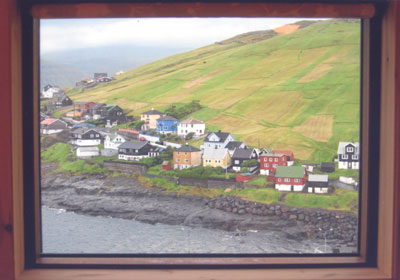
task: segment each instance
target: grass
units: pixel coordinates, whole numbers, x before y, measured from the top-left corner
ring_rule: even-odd
[[[252,185],[264,186],[265,185],[269,182],[266,181],[266,176],[259,176],[255,175],[252,180],[251,180],[245,183]]]
[[[67,162],[69,158],[70,159],[74,158],[74,155],[71,150],[72,148],[70,145],[62,143],[57,143],[47,148],[45,151],[41,152],[41,157],[43,161],[47,163],[50,162],[55,162],[62,163]]]
[[[208,130],[229,131],[251,146],[292,149],[299,159],[311,161],[319,158],[322,161],[330,161],[335,153],[339,141],[357,141],[359,133],[359,111],[360,93],[359,58],[360,54],[359,43],[360,37],[359,24],[332,20],[328,20],[311,25],[290,34],[276,36],[270,39],[243,45],[234,43],[225,45],[214,44],[188,52],[176,55],[139,67],[120,76],[115,82],[90,89],[83,94],[73,94],[74,101],[91,100],[97,102],[117,103],[125,110],[131,109],[134,116],[138,117],[140,113],[153,107],[160,110],[172,105],[188,103],[197,99],[204,108],[190,116],[206,122]],[[330,120],[313,127],[312,121],[322,115],[329,116]]]

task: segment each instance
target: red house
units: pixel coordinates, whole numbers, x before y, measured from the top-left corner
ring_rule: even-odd
[[[268,175],[275,174],[276,172],[276,168],[279,166],[287,166],[287,157],[286,155],[281,153],[277,153],[276,151],[264,151],[259,155],[260,173],[262,175]]]
[[[163,161],[162,164],[162,169],[165,170],[171,170],[172,168],[171,162],[169,161]]]
[[[74,110],[77,111],[84,112],[88,110],[90,108],[96,103],[93,102],[75,102],[74,105]]]
[[[298,192],[303,191],[305,185],[307,181],[307,175],[304,167],[300,166],[278,166],[276,170],[275,179],[275,189],[282,191],[296,191]]]
[[[288,150],[274,150],[275,153],[277,153],[285,155],[287,158],[287,162],[288,164],[286,165],[290,166],[293,165],[294,161],[294,153],[292,151]]]

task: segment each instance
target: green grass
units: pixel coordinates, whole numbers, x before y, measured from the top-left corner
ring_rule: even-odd
[[[47,163],[50,162],[55,162],[62,163],[67,162],[69,158],[70,159],[75,157],[71,150],[72,147],[70,145],[62,143],[57,143],[47,148],[45,151],[41,152],[41,157],[43,161]]]
[[[59,169],[60,171],[65,172],[70,172],[75,174],[90,173],[106,173],[109,171],[107,170],[102,168],[100,165],[96,164],[89,164],[87,161],[83,160],[79,160],[75,161],[70,161],[62,163]]]
[[[270,182],[267,182],[266,180],[266,176],[259,176],[255,175],[252,180],[251,180],[245,183],[252,185],[264,186],[265,185]]]

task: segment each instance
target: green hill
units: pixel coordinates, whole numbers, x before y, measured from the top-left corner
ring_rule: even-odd
[[[311,161],[330,161],[336,155],[338,141],[359,141],[360,64],[360,21],[328,20],[306,25],[292,33],[267,36],[262,40],[250,40],[251,32],[245,36],[246,41],[228,40],[160,60],[135,69],[117,77],[117,80],[72,96],[74,100],[88,100],[120,105],[123,109],[133,110],[131,114],[136,116],[152,107],[162,110],[173,104],[187,103],[197,99],[205,108],[194,113],[193,117],[205,121],[209,130],[220,130],[232,132],[236,138],[252,146],[294,150],[296,158]],[[255,36],[260,36],[260,32],[254,32]]]

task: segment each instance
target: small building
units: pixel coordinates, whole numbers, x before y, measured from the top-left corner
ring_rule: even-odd
[[[67,124],[63,121],[58,119],[52,118],[48,118],[41,121],[40,126],[41,135],[42,134],[47,134],[47,135],[60,133],[61,132],[65,129],[67,128]]]
[[[203,166],[217,167],[221,167],[225,169],[228,168],[231,164],[231,157],[227,148],[218,148],[220,149],[212,148],[205,148],[203,152]]]
[[[42,95],[45,98],[52,98],[57,97],[55,96],[64,92],[57,86],[53,86],[49,84],[43,88]]]
[[[253,179],[253,175],[250,173],[238,173],[240,174],[236,174],[236,181],[239,182],[245,182],[249,181]]]
[[[142,127],[143,130],[154,129],[155,129],[157,125],[157,120],[161,117],[166,115],[152,108],[151,110],[144,112],[141,115],[141,121],[145,122],[144,123]]]
[[[306,186],[307,175],[304,167],[298,166],[279,166],[276,168],[275,179],[275,189],[282,191],[292,191],[299,192],[303,191],[305,184]]]
[[[259,163],[260,167],[260,174],[263,175],[268,175],[275,174],[278,166],[287,166],[287,159],[288,159],[286,155],[281,153],[277,153],[276,151],[269,149],[262,151],[259,157],[260,159]]]
[[[104,148],[107,149],[118,150],[118,147],[123,143],[127,141],[127,139],[121,135],[116,133],[112,133],[114,134],[107,134],[104,138]]]
[[[98,80],[105,77],[108,77],[108,73],[94,73],[94,80]]]
[[[99,148],[96,146],[89,146],[87,147],[78,147],[76,150],[76,154],[77,158],[78,158],[82,159],[95,157],[99,156]]]
[[[318,174],[319,175],[309,174],[307,180],[306,189],[308,193],[317,193],[321,194],[324,193],[328,193],[329,189],[328,175],[324,175]]]
[[[85,101],[80,101],[82,102],[75,102],[74,105],[74,111],[81,112],[82,112],[82,114],[86,113],[95,103],[90,101],[89,102]]]
[[[359,142],[339,142],[337,154],[338,154],[338,168],[341,169],[359,169],[359,161],[360,147]]]
[[[193,133],[194,137],[199,136],[205,134],[205,123],[201,121],[197,120],[193,118],[190,118],[179,123],[177,128],[177,132],[178,136],[184,137],[190,133]]]
[[[211,132],[206,136],[204,141],[204,145],[201,146],[201,149],[205,150],[206,149],[218,149],[225,148],[229,142],[234,141],[236,141],[232,134],[228,132],[221,132],[220,130],[217,132]]]
[[[247,146],[244,148],[236,148],[232,156],[232,168],[235,172],[239,172],[241,170],[241,166],[245,161],[252,160],[258,160],[258,154],[255,148],[248,148]]]
[[[183,169],[198,166],[202,165],[201,164],[201,150],[192,146],[186,144],[186,145],[183,146],[177,149],[173,152],[173,159],[174,169]]]
[[[305,167],[306,171],[311,173],[313,172],[315,168],[317,168],[319,164],[313,163],[305,163],[301,165],[301,166]]]
[[[69,106],[73,104],[73,102],[67,95],[63,94],[59,95],[56,99],[56,101],[55,103],[56,107],[60,107]]]
[[[157,119],[156,123],[156,127],[155,129],[158,133],[163,134],[175,134],[177,133],[178,121],[177,119],[171,116],[165,115],[167,116],[163,116]]]
[[[102,111],[104,106],[105,108],[106,104],[102,103],[94,103],[93,106],[89,107],[86,112],[86,114],[90,116],[89,119],[96,120],[101,119],[102,117]]]
[[[172,169],[172,165],[170,161],[163,161],[162,164],[162,169],[165,170],[170,170]]]
[[[100,144],[101,144],[102,137],[101,137],[100,133],[96,129],[86,128],[79,128],[72,130],[70,134],[71,142],[73,145],[82,146],[96,146]]]
[[[323,172],[332,173],[330,172],[335,172],[335,164],[332,162],[322,162],[321,165],[320,170]]]
[[[140,141],[132,142],[126,141],[119,146],[118,151],[118,159],[125,160],[133,160],[138,161],[143,158],[154,157],[158,156],[159,154],[159,149],[150,145],[148,141]]]

